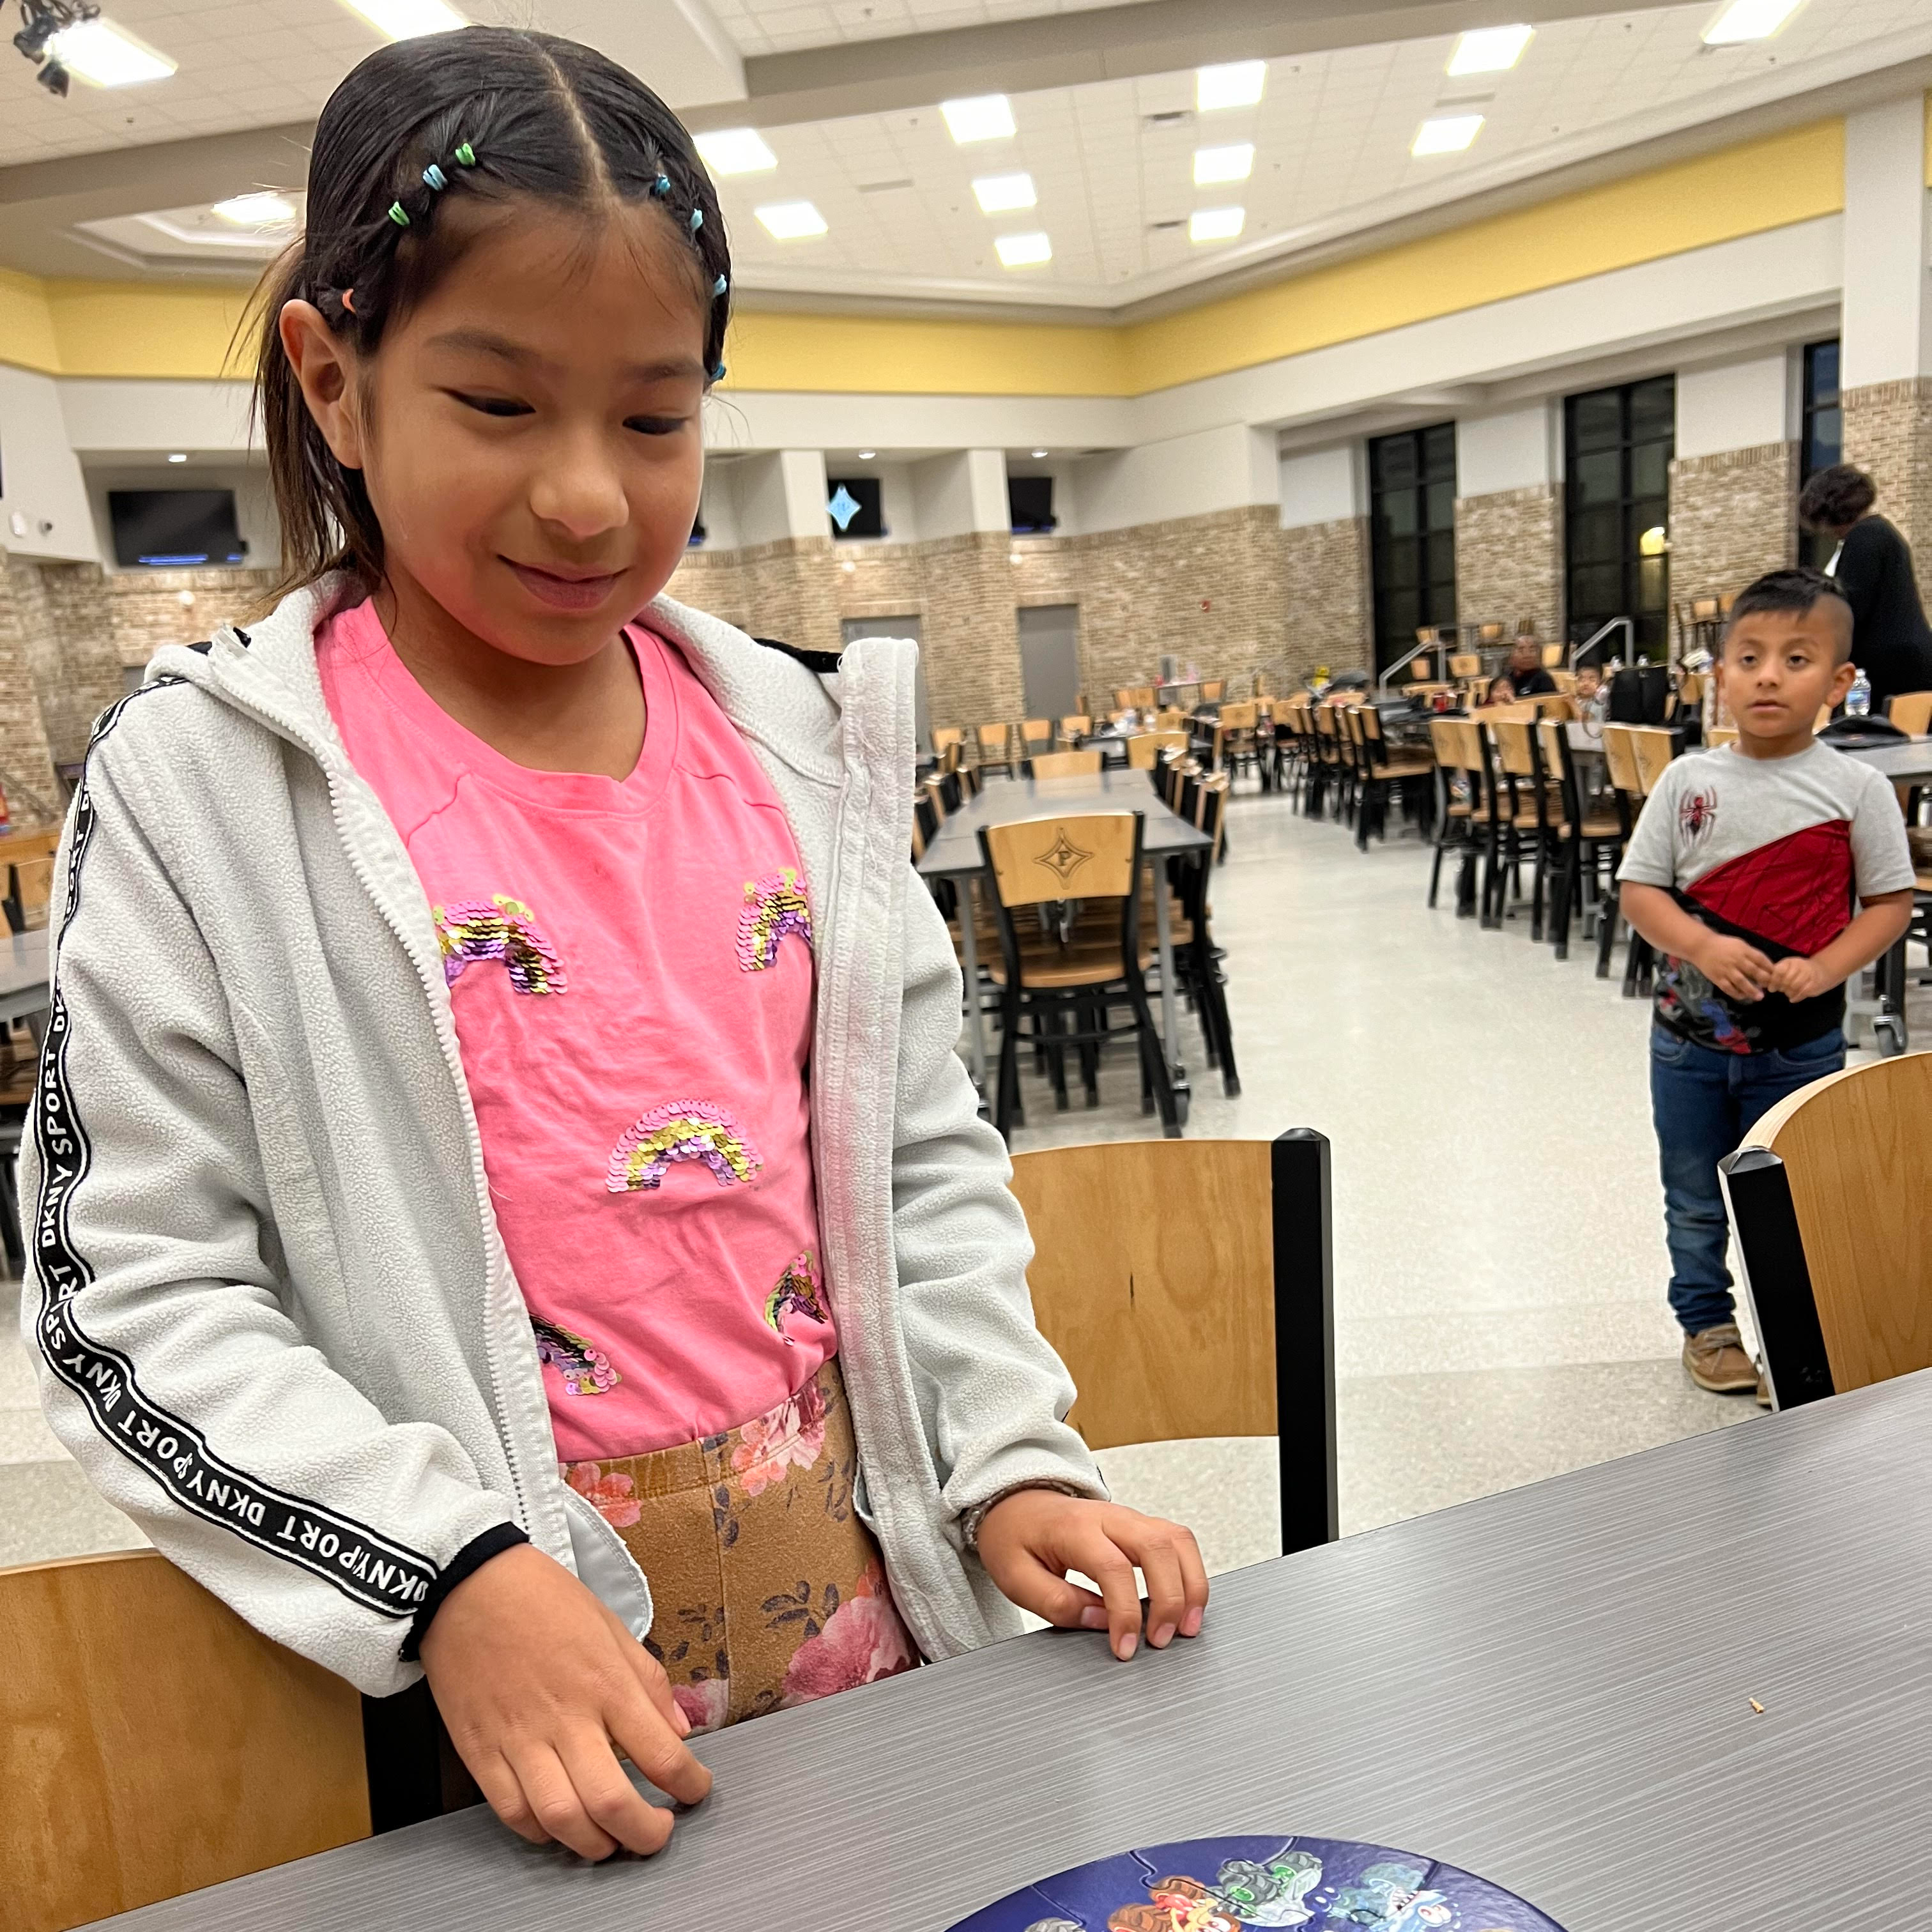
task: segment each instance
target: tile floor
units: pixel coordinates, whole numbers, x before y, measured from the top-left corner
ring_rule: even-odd
[[[1246,789],[1230,809],[1230,853],[1213,890],[1216,936],[1229,954],[1230,1002],[1244,1091],[1228,1100],[1202,1062],[1198,1031],[1184,1020],[1184,1051],[1196,1079],[1190,1135],[1267,1137],[1298,1124],[1318,1127],[1334,1141],[1340,1478],[1344,1528],[1350,1533],[1758,1414],[1754,1402],[1698,1392],[1677,1366],[1646,1087],[1646,1012],[1577,954],[1562,964],[1528,939],[1526,920],[1490,933],[1424,905],[1426,862],[1412,836],[1360,854],[1346,832]],[[40,1420],[8,1290],[0,1294],[0,1564],[139,1544],[133,1525],[94,1496]],[[1113,1450],[1102,1460],[1123,1500],[1194,1524],[1215,1570],[1256,1560],[1277,1548],[1271,1442],[1216,1442]],[[1124,1052],[1102,1070],[1101,1108],[1056,1115],[1044,1083],[1028,1081],[1030,1124],[1016,1135],[1018,1148],[1143,1135],[1136,1077]]]

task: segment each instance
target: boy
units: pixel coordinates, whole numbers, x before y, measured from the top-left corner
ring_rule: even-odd
[[[1644,807],[1618,874],[1624,916],[1660,953],[1651,1049],[1651,1083],[1672,1268],[1669,1300],[1686,1334],[1682,1360],[1694,1382],[1714,1392],[1766,1391],[1736,1327],[1726,1256],[1728,1226],[1716,1166],[1765,1112],[1792,1091],[1844,1066],[1844,982],[1894,944],[1910,921],[1914,875],[1901,815],[1891,784],[1858,760],[1815,740],[1813,724],[1821,706],[1838,705],[1852,681],[1851,608],[1829,578],[1808,568],[1764,575],[1738,597],[1723,641],[1716,675],[1739,734],[1735,746],[1676,760]]]

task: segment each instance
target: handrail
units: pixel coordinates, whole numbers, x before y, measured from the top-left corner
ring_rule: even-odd
[[[1633,660],[1636,657],[1634,620],[1628,616],[1619,616],[1607,620],[1582,644],[1572,646],[1566,668],[1574,671],[1581,658],[1596,646],[1609,633],[1621,626],[1626,632],[1629,657]]]
[[[1418,645],[1378,675],[1376,685],[1378,693],[1386,692],[1390,680],[1399,672],[1406,670],[1425,656],[1433,655],[1436,661],[1434,667],[1437,680],[1440,682],[1444,667],[1443,660],[1450,646],[1438,640],[1436,644]]]

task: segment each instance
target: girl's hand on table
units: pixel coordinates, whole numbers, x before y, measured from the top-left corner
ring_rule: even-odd
[[[673,1829],[671,1813],[646,1802],[617,1762],[620,1751],[654,1785],[684,1804],[698,1803],[710,1791],[712,1775],[684,1745],[689,1725],[676,1708],[664,1672],[611,1611],[560,1564],[525,1544],[494,1557],[449,1593],[423,1637],[420,1653],[441,1715],[454,1744],[494,1811],[514,1832],[535,1844],[555,1839],[588,1859],[601,1860],[620,1847],[643,1854],[662,1850]]]
[[[1124,1660],[1132,1656],[1142,1636],[1142,1611],[1133,1572],[1138,1567],[1148,1588],[1147,1641],[1154,1648],[1165,1648],[1175,1635],[1198,1635],[1209,1595],[1208,1581],[1195,1538],[1190,1529],[1112,1504],[1075,1498],[1045,1489],[1016,1490],[992,1505],[982,1518],[977,1536],[977,1551],[988,1572],[1010,1600],[1060,1628],[1107,1630],[1114,1654]],[[1100,1586],[1100,1595],[1066,1580],[1070,1570],[1084,1574]]]

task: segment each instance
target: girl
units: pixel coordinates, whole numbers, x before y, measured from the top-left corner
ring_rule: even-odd
[[[426,1673],[458,1750],[506,1823],[591,1856],[661,1846],[670,1822],[628,1781],[617,1753],[686,1802],[710,1786],[686,1735],[976,1646],[1019,1626],[1015,1604],[1135,1651],[1144,1573],[1150,1645],[1198,1630],[1208,1587],[1189,1533],[1112,1505],[1066,1414],[1073,1390],[1030,1320],[1026,1229],[956,1048],[962,992],[944,925],[910,872],[912,652],[886,643],[846,653],[836,702],[804,664],[662,597],[699,505],[701,403],[721,373],[730,272],[718,206],[683,128],[633,77],[580,46],[537,34],[476,27],[386,47],[344,81],[316,130],[304,236],[270,278],[258,380],[291,590],[260,626],[158,654],[153,681],[100,721],[63,849],[50,1037],[21,1179],[39,1232],[24,1313],[54,1424],[105,1495],[257,1628],[381,1696]]]

